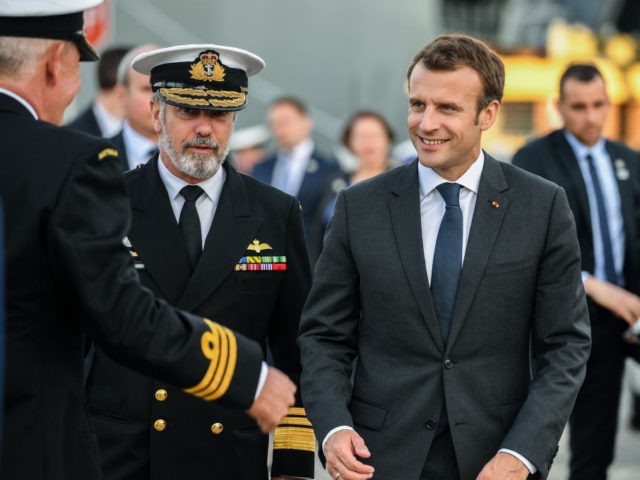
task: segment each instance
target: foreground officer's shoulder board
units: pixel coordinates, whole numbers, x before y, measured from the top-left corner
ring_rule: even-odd
[[[103,160],[105,157],[110,156],[118,157],[118,152],[116,149],[112,148],[104,148],[98,155],[98,160]]]

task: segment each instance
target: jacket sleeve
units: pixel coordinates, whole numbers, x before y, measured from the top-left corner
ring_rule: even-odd
[[[214,322],[182,312],[157,299],[139,283],[130,254],[122,243],[130,224],[129,204],[116,151],[103,141],[95,138],[73,163],[45,225],[51,267],[61,299],[73,312],[80,325],[98,345],[117,361],[144,374],[169,382],[207,400],[217,400],[230,406],[248,408],[253,402],[260,370],[262,354],[257,344]]]

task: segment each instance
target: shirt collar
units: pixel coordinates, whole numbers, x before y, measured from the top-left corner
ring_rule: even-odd
[[[563,132],[573,152],[577,159],[581,160],[585,159],[586,155],[592,153],[596,155],[602,155],[606,154],[605,139],[601,137],[596,144],[592,147],[588,147],[581,142],[571,133],[568,130],[564,129]]]
[[[132,128],[126,120],[123,125],[123,135],[124,143],[127,147],[127,154],[136,159],[144,159],[145,161],[150,150],[157,147],[157,143],[154,142],[135,131]]]
[[[454,182],[477,194],[484,163],[484,152],[480,150],[479,156],[462,176]],[[418,160],[418,172],[421,197],[424,197],[429,194],[439,185],[448,181],[440,176],[432,169],[423,165]]]
[[[24,106],[33,116],[38,121],[38,116],[34,108],[23,98],[17,94],[9,90],[0,87],[0,92],[14,99]]]
[[[158,158],[158,168],[160,177],[166,188],[170,198],[173,202],[180,194],[180,190],[185,186],[189,184],[171,173],[164,164],[161,158]],[[204,191],[209,198],[214,201],[218,199],[226,178],[226,173],[222,165],[218,170],[215,175],[207,179],[197,183]]]

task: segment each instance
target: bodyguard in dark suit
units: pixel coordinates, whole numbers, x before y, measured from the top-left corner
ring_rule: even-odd
[[[122,127],[123,112],[122,97],[116,86],[118,65],[129,49],[129,47],[111,47],[101,53],[97,66],[98,92],[94,101],[74,118],[68,125],[72,129],[107,138],[117,133]]]
[[[133,68],[150,77],[155,92],[152,107],[154,125],[160,137],[160,155],[147,164],[124,175],[131,198],[132,224],[127,239],[141,280],[154,294],[181,308],[215,319],[261,344],[264,353],[268,345],[275,365],[297,381],[300,369],[299,354],[296,342],[300,313],[310,285],[310,272],[299,205],[295,198],[235,170],[225,162],[236,113],[247,105],[241,97],[232,105],[222,95],[244,71],[255,72],[263,68],[262,60],[246,51],[217,45],[186,45],[155,50],[139,56],[133,63]],[[214,473],[215,479],[256,480],[269,478],[267,469],[268,437],[246,413],[202,402],[163,382],[120,366],[98,348],[89,377],[87,391],[99,441],[103,475],[106,480],[126,479],[151,480],[206,477]],[[271,478],[313,478],[315,442],[312,429],[299,400],[275,431]],[[190,257],[189,238],[185,225],[189,199],[184,192],[195,189],[199,193],[194,212],[198,228],[195,260]],[[206,72],[194,79],[193,71],[225,72],[226,81],[207,81]],[[186,92],[205,93],[212,101],[199,107]]]
[[[297,98],[289,97],[281,97],[272,102],[269,111],[269,120],[274,137],[278,145],[278,152],[274,155],[255,165],[252,175],[262,181],[270,184],[298,198],[302,207],[303,220],[310,257],[314,262],[321,248],[318,220],[320,214],[319,209],[322,205],[330,188],[331,182],[340,170],[335,159],[323,156],[315,148],[314,143],[310,136],[313,128],[313,123],[304,103]]]
[[[501,59],[480,41],[464,35],[441,35],[417,54],[409,70],[409,134],[418,152],[418,160],[341,191],[315,271],[312,288],[304,310],[299,341],[303,365],[302,394],[332,478],[343,480],[366,478],[472,480],[546,478],[583,376],[590,345],[586,305],[580,277],[580,258],[574,223],[563,190],[555,185],[492,158],[480,148],[482,132],[494,125],[504,86],[504,68]]]
[[[132,48],[121,61],[118,70],[116,87],[122,97],[125,118],[122,128],[117,134],[108,139],[118,151],[123,171],[131,170],[147,162],[157,154],[158,148],[157,144],[158,139],[149,110],[149,103],[152,93],[148,75],[144,75],[132,69],[131,65],[133,60],[139,55],[156,49],[156,45],[148,44]]]
[[[79,61],[98,57],[84,37],[82,9],[96,5],[100,0],[60,0],[4,3],[0,20],[0,134],[5,160],[0,165],[0,195],[5,203],[7,312],[6,371],[3,438],[0,477],[5,480],[83,480],[100,478],[97,445],[83,390],[83,369],[87,335],[119,362],[166,381],[198,396],[251,412],[265,429],[275,426],[294,399],[295,388],[283,374],[263,365],[260,345],[212,321],[173,309],[140,286],[129,250],[122,244],[129,227],[129,204],[115,150],[104,140],[60,127],[64,110],[80,88]],[[259,389],[259,380],[266,367],[266,383]]]
[[[607,478],[607,469],[613,460],[620,394],[625,355],[632,347],[623,343],[623,331],[640,316],[640,218],[640,169],[638,154],[622,144],[605,140],[601,134],[610,105],[603,77],[594,65],[571,65],[561,77],[558,109],[565,127],[526,145],[513,157],[513,163],[554,182],[564,188],[575,219],[582,258],[581,269],[589,306],[593,345],[585,379],[570,420],[571,480],[603,480]]]

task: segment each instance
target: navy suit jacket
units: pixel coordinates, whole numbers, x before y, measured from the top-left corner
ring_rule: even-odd
[[[103,133],[98,123],[93,110],[93,102],[73,120],[66,125],[72,129],[80,131],[93,135],[101,137]]]
[[[118,152],[118,157],[120,160],[123,172],[130,170],[128,160],[126,147],[123,135],[123,129],[119,133],[114,136],[107,139],[116,149]]]
[[[311,260],[314,261],[318,256],[322,247],[318,232],[321,227],[319,223],[320,215],[319,208],[323,205],[326,195],[330,188],[331,181],[340,170],[338,164],[334,159],[322,156],[314,149],[307,166],[297,197],[301,205],[306,238]],[[270,156],[255,166],[252,175],[259,180],[271,184],[277,156]]]

